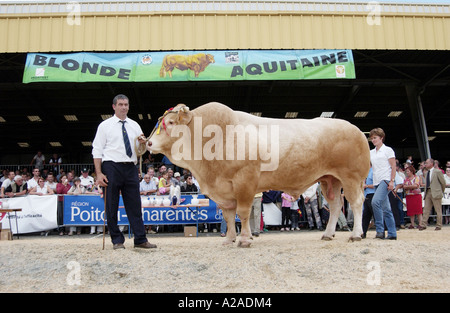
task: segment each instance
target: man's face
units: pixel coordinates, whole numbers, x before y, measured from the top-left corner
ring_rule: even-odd
[[[17,186],[21,186],[23,183],[23,178],[17,178],[19,179],[15,180],[15,182]]]
[[[40,173],[40,170],[38,169],[34,169],[33,172],[34,177],[38,177]]]
[[[425,162],[425,166],[428,170],[429,169],[433,168],[433,162],[429,159],[428,158]]]
[[[121,119],[125,119],[128,113],[129,109],[129,103],[127,99],[118,99],[116,103],[112,105],[114,112],[115,110],[115,115]]]

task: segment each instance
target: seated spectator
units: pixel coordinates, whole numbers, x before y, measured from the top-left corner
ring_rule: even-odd
[[[76,177],[73,181],[73,186],[69,189],[70,190],[66,193],[70,195],[75,195],[84,194],[86,193],[86,189],[85,187],[81,185],[81,179],[78,177]]]
[[[43,178],[39,178],[38,181],[38,185],[32,188],[29,192],[30,195],[37,195],[41,196],[46,195],[51,195],[55,193],[53,191],[49,186],[45,185],[45,181]]]
[[[38,181],[40,177],[41,177],[39,168],[34,168],[33,173],[33,177],[27,181],[27,186],[29,191],[30,190],[38,185]]]
[[[92,190],[94,186],[94,179],[93,177],[89,175],[89,169],[85,168],[83,168],[82,173],[81,177],[80,175],[81,186],[85,187],[88,190]]]
[[[159,194],[163,195],[167,193],[168,194],[170,190],[171,182],[169,181],[168,172],[166,171],[164,172],[163,172],[159,182],[158,189]]]
[[[9,171],[7,176],[6,178],[1,185],[1,190],[0,197],[3,198],[5,197],[5,191],[7,187],[9,187],[14,180],[15,175],[14,171]]]
[[[198,193],[198,189],[196,185],[193,182],[192,175],[188,175],[186,178],[186,185],[183,185],[181,188],[181,192]]]
[[[153,181],[148,173],[146,174],[145,174],[143,179],[140,183],[140,194],[144,196],[151,195],[157,192],[157,187],[154,181],[154,179]]]
[[[26,182],[25,184],[21,175],[16,175],[13,182],[5,189],[5,195],[11,198],[13,197],[26,195],[28,191]]]
[[[56,190],[57,184],[54,177],[53,172],[50,172],[47,177],[47,179],[45,185],[50,187],[53,191],[55,194],[56,192]]]

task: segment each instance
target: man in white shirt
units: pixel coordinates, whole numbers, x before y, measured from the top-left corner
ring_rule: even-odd
[[[94,179],[93,177],[89,175],[89,169],[85,168],[83,168],[81,178],[80,176],[81,186],[82,186],[86,188],[87,190],[91,191],[94,185]]]
[[[13,180],[15,176],[15,172],[13,171],[9,171],[8,176],[3,182],[1,185],[1,192],[0,197],[3,198],[5,197],[5,193],[4,193],[6,188],[10,186],[13,181]]]
[[[140,184],[140,194],[145,196],[153,194],[157,192],[157,187],[155,183],[151,178],[149,174],[145,174],[143,179]]]
[[[134,248],[156,248],[156,245],[149,243],[146,237],[146,233],[142,218],[141,204],[141,200],[139,192],[139,180],[137,164],[137,157],[134,147],[137,139],[140,143],[145,143],[142,130],[139,124],[127,117],[129,109],[129,99],[124,95],[117,95],[113,100],[112,108],[115,112],[114,116],[99,124],[93,144],[93,149],[92,151],[97,179],[100,186],[107,187],[104,193],[106,201],[105,209],[108,227],[113,245],[113,249],[124,249],[124,244],[125,239],[117,224],[118,220],[118,208],[120,193],[122,195],[126,213],[132,230],[134,234]]]
[[[38,186],[38,181],[40,176],[41,178],[40,171],[37,167],[33,169],[33,177],[29,180],[27,182],[27,186],[28,190],[30,190],[35,187]]]

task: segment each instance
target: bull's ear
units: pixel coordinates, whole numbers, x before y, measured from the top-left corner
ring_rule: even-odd
[[[178,111],[178,116],[177,120],[178,124],[182,124],[186,125],[187,124],[191,121],[192,117],[192,113],[186,105],[182,106],[181,106]]]

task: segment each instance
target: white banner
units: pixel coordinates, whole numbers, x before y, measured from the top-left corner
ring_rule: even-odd
[[[8,202],[8,209],[15,209],[19,208],[23,211],[13,212],[7,214],[1,221],[3,229],[10,229],[10,223],[13,234],[19,233],[20,234],[45,231],[57,228],[57,195],[40,196],[34,195],[27,195],[29,196],[6,199],[1,199],[2,203]],[[16,213],[17,215],[17,220],[18,232],[16,228]]]
[[[273,203],[263,203],[264,217],[264,221],[265,225],[281,225],[281,210]]]

